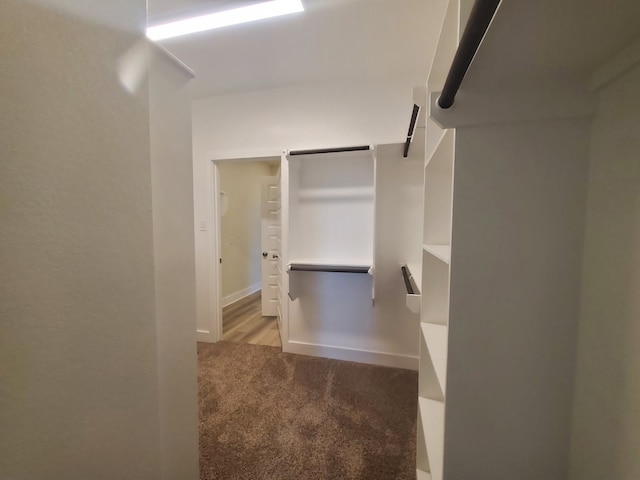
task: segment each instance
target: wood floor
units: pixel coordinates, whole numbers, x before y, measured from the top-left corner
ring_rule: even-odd
[[[259,291],[223,308],[223,340],[238,343],[247,343],[251,344],[281,347],[280,334],[276,317],[263,317],[261,314],[261,292]]]

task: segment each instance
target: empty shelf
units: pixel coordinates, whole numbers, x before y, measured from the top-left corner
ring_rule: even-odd
[[[443,394],[446,394],[446,380],[447,362],[448,340],[448,327],[444,325],[431,324],[422,322],[421,328],[425,343],[440,387]]]
[[[451,245],[444,245],[424,244],[423,247],[425,251],[426,251],[440,260],[448,264],[450,263],[451,251]]]
[[[416,479],[419,480],[432,480],[430,473],[417,469],[416,472]]]
[[[421,397],[419,399],[419,408],[422,425],[427,448],[427,453],[431,474],[432,480],[442,480],[443,466],[444,442],[444,403],[439,401],[432,400]]]

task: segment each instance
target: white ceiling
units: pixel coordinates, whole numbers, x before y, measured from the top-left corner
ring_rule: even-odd
[[[439,32],[444,0],[302,0],[306,12],[248,24],[240,25],[159,42],[195,71],[196,77],[192,84],[193,98],[301,84],[347,82],[353,84],[402,80],[409,87],[424,84]],[[534,82],[555,81],[564,77],[569,81],[584,80],[609,58],[640,35],[640,0],[504,0],[465,81],[468,86],[489,89]],[[240,6],[257,0],[149,0],[149,24]]]
[[[234,26],[159,42],[167,49],[195,71],[196,77],[192,85],[194,98],[244,91],[281,87],[286,85],[334,82],[347,82],[354,83],[403,79],[409,87],[425,83],[438,32],[438,20],[429,16],[429,0],[303,0],[305,12],[248,24]],[[255,2],[255,0],[149,0],[149,25]]]

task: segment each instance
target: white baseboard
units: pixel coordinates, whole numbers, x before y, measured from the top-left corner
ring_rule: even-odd
[[[419,366],[419,357],[415,356],[409,356],[341,347],[323,345],[294,341],[283,342],[283,351],[285,352],[340,360],[351,361],[376,365],[414,370],[418,370]]]
[[[262,286],[260,282],[249,287],[222,298],[222,307],[225,307],[239,300],[260,290]]]
[[[197,332],[196,338],[197,342],[209,343],[213,343],[217,342],[217,340],[212,332],[198,329]]]

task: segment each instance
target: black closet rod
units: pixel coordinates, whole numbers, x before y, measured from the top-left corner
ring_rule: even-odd
[[[323,149],[309,150],[300,150],[290,151],[289,154],[291,156],[332,153],[348,152],[357,151],[367,151],[372,148],[368,145],[363,146],[359,146],[336,148]]]
[[[411,117],[409,128],[406,141],[404,148],[403,157],[407,158],[410,146],[415,130],[416,125],[420,110],[420,107],[416,104],[414,104]]]
[[[470,65],[474,58],[499,5],[502,0],[476,0],[470,13],[469,19],[465,28],[448,74],[441,94],[438,100],[438,106],[444,109],[450,108],[453,104],[457,93]]]
[[[412,280],[412,276],[407,266],[402,264],[401,269],[406,290],[407,290],[407,294],[416,294],[416,290],[413,285]]]
[[[299,264],[290,264],[289,268],[291,272],[292,271],[303,271],[320,272],[343,273],[351,273],[368,274],[371,267],[363,266],[350,266],[328,265],[321,265]]]

